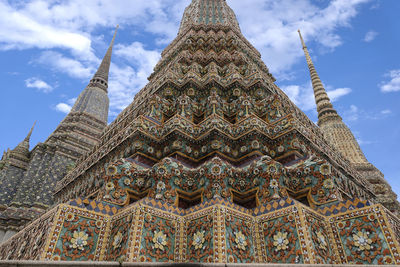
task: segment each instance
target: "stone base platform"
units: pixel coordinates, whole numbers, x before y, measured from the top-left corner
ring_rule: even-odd
[[[142,262],[153,262],[155,266],[168,266],[160,262],[209,262],[210,266],[218,266],[212,262],[224,263],[245,262],[257,267],[260,262],[273,263],[284,266],[279,262],[305,264],[338,264],[362,263],[367,265],[400,263],[399,247],[393,220],[381,205],[374,205],[358,200],[347,201],[318,212],[290,198],[283,198],[250,210],[219,197],[185,210],[161,201],[149,198],[144,198],[118,211],[100,202],[85,204],[85,200],[57,206],[0,246],[0,257],[11,264],[2,266],[108,266],[118,266],[120,262],[131,262],[127,266],[147,266]],[[360,243],[356,243],[361,237],[368,238],[369,247],[361,247]],[[27,265],[22,261],[14,262],[11,260],[38,260]],[[285,241],[281,247],[277,247],[279,238]],[[181,266],[209,266],[184,264]],[[78,242],[79,238],[83,240],[80,248]],[[195,243],[198,238],[202,243]]]

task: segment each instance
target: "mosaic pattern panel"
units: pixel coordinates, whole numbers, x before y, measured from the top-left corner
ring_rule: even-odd
[[[172,205],[165,203],[161,209],[159,201],[151,201],[145,199],[136,202],[112,217],[68,205],[61,205],[14,237],[0,248],[1,259],[18,259],[22,257],[27,259],[83,261],[155,262],[229,263],[294,263],[317,264],[400,264],[399,250],[392,224],[393,220],[381,205],[370,206],[355,210],[349,210],[338,215],[326,217],[295,201],[288,206],[284,205],[256,217],[250,213],[244,213],[227,200],[217,199],[213,203],[186,210],[191,212],[183,216],[175,213]]]
[[[392,228],[392,231],[394,235],[398,245],[400,244],[400,219],[393,214],[389,212],[385,209],[387,218],[389,223]]]
[[[266,215],[261,216],[259,220],[260,222],[260,230],[261,230],[265,247],[264,262],[275,263],[309,263],[308,253],[300,220],[297,207],[291,207],[282,211],[276,212]]]
[[[382,213],[380,206],[374,206],[366,209],[351,212],[331,218],[330,222],[334,233],[340,257],[343,263],[356,264],[399,264],[400,260],[399,253],[389,229],[388,224]]]
[[[179,229],[178,217],[159,211],[147,208],[145,207],[143,228],[141,236],[140,251],[139,262],[163,262],[174,261],[175,251],[175,238]]]
[[[250,263],[255,261],[255,256],[253,236],[253,221],[252,217],[244,215],[240,213],[227,209],[225,217],[225,228],[228,263]]]
[[[126,257],[128,250],[128,242],[130,235],[131,225],[133,221],[133,215],[129,214],[121,218],[118,218],[111,223],[110,234],[108,244],[107,255],[106,253],[105,259],[108,261],[123,261]]]
[[[314,259],[315,263],[320,264],[332,264],[336,263],[334,245],[331,241],[330,232],[330,227],[326,219],[322,216],[301,206],[302,214],[304,214],[304,219],[306,226],[306,231],[308,231],[308,236],[311,240],[312,248],[314,252]]]
[[[56,224],[53,230],[51,238],[47,248],[45,260],[46,259],[69,261],[76,261],[101,260],[103,253],[104,255],[105,237],[106,229],[108,228],[109,218],[104,216],[103,214],[95,213],[69,206],[63,205],[59,213],[56,218]]]
[[[214,239],[213,218],[212,209],[207,209],[207,210],[199,212],[186,218],[187,236],[186,235],[187,253],[187,258],[188,262],[206,262],[210,263],[213,262],[214,248]]]

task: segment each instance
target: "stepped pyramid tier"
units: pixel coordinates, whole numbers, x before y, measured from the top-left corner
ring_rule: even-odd
[[[20,226],[40,215],[40,213],[35,211],[29,211],[10,208],[10,205],[14,198],[30,164],[32,158],[32,154],[29,149],[30,145],[30,140],[36,121],[24,140],[20,143],[12,150],[5,152],[0,163],[0,240],[6,240],[16,233],[21,228],[17,227]]]
[[[13,150],[6,153],[3,157],[0,174],[0,203],[1,207],[0,218],[0,241],[6,239],[20,229],[27,222],[36,217],[53,204],[53,191],[58,181],[63,178],[68,171],[73,168],[76,160],[89,151],[97,144],[101,133],[107,125],[109,100],[107,95],[108,79],[112,51],[116,32],[98,70],[90,81],[89,85],[82,91],[70,112],[46,141],[35,146],[33,150],[29,152],[29,140],[32,130],[24,140]]]
[[[162,53],[162,57],[149,78],[149,82],[135,97],[133,101],[100,135],[98,144],[75,162],[75,167],[57,184],[55,194],[56,205],[0,246],[0,259],[84,261],[228,263],[381,264],[400,264],[400,219],[379,203],[371,185],[324,135],[320,128],[307,118],[274,83],[274,78],[256,50],[242,35],[235,15],[224,0],[193,0],[185,11],[177,37]]]
[[[162,57],[149,78],[149,83],[135,96],[134,100],[103,132],[100,143],[85,157],[80,158],[76,164],[76,168],[57,184],[56,199],[61,203],[77,196],[94,194],[100,187],[105,164],[122,157],[138,158],[151,166],[166,156],[179,158],[193,165],[200,164],[214,155],[219,155],[238,166],[266,154],[287,163],[311,154],[319,154],[331,158],[338,169],[343,169],[350,177],[346,182],[348,187],[354,188],[361,196],[372,197],[368,182],[364,181],[345,158],[326,141],[318,127],[305,116],[274,83],[274,79],[263,62],[259,53],[241,34],[236,18],[225,1],[192,1],[191,5],[186,9],[178,36],[162,53]],[[290,135],[297,147],[290,146],[284,139],[284,135]],[[347,190],[343,189],[344,197],[350,197]],[[210,19],[210,14],[221,19]]]
[[[27,168],[29,164],[30,158],[29,144],[30,140],[34,127],[33,126],[24,140],[17,145],[13,150],[9,150],[3,154],[3,156],[0,162],[0,177],[7,175],[12,178],[7,181],[0,180],[1,191],[0,192],[0,209],[5,209],[9,205],[11,201],[16,188],[20,182],[23,173]]]
[[[299,29],[298,31],[309,69],[318,113],[318,124],[325,137],[344,157],[348,159],[353,166],[362,176],[365,179],[372,184],[372,189],[377,197],[377,201],[393,212],[399,214],[400,208],[400,204],[397,200],[397,196],[392,190],[391,186],[388,184],[383,175],[373,164],[369,163],[361,149],[355,137],[334,108],[321,81],[310,56]]]

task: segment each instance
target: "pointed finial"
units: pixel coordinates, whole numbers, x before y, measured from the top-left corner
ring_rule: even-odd
[[[35,121],[31,129],[25,139],[27,141],[29,141],[32,134],[34,128],[36,124],[36,121]]]
[[[116,35],[119,28],[119,24],[116,25],[116,26],[112,40],[110,44],[110,48],[111,47],[113,46]]]
[[[111,41],[108,49],[98,69],[94,76],[95,78],[96,76],[102,78],[107,82],[108,82],[109,68],[110,68],[112,51],[118,28],[119,28],[119,25],[117,25],[112,39]]]
[[[333,120],[342,121],[341,117],[338,115],[336,110],[334,109],[329,97],[321,81],[315,68],[304,41],[300,32],[300,29],[298,32],[300,37],[307,63],[310,73],[312,85],[314,92],[314,96],[317,107],[318,117],[318,125],[321,127],[322,124],[329,120]]]
[[[306,46],[300,31],[300,29],[298,29],[298,33],[301,40],[301,41],[303,48],[303,49],[307,47]]]
[[[29,157],[29,146],[30,138],[32,134],[34,127],[36,123],[36,121],[35,121],[31,129],[28,134],[23,141],[20,142],[11,152],[11,153],[15,153],[21,155],[22,155],[25,157]]]

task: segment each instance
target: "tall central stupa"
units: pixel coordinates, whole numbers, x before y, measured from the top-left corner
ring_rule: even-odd
[[[357,167],[359,163],[371,168],[351,133],[332,106],[303,42],[312,79],[319,113],[320,127],[316,126],[275,84],[275,80],[262,60],[260,54],[242,35],[235,14],[224,0],[194,0],[185,10],[177,37],[164,51],[147,84],[135,97],[133,101],[102,133],[97,144],[87,153],[77,160],[74,169],[58,182],[54,192],[55,205],[0,247],[0,259],[23,260],[151,262],[352,264],[400,264],[400,236],[399,204],[393,199],[382,201],[381,192],[376,192],[377,184],[391,190],[382,176],[373,180],[374,171],[369,172],[368,177]],[[353,162],[357,155],[361,155],[362,162]],[[341,135],[346,138],[339,144]]]

